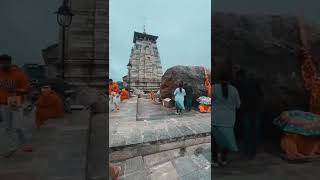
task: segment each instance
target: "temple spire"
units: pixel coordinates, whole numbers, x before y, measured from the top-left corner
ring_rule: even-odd
[[[146,16],[144,19],[143,32],[145,35],[146,33]]]

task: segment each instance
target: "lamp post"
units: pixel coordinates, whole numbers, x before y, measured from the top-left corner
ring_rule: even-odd
[[[127,66],[128,70],[128,83],[129,95],[130,93],[130,88],[131,78],[131,74],[132,64],[129,62]]]
[[[62,78],[64,81],[65,77],[65,71],[64,67],[65,63],[65,32],[66,28],[70,26],[72,22],[72,18],[74,15],[71,11],[70,7],[68,5],[69,0],[63,0],[63,3],[55,13],[57,16],[57,21],[60,27],[62,27],[62,47],[61,64]]]

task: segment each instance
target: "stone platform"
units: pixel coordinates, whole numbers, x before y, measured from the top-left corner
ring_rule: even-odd
[[[159,153],[153,154],[146,156],[140,156],[116,163],[122,168],[120,180],[164,180],[168,179],[173,180],[207,180],[211,179],[211,167],[210,163],[211,155],[211,148],[209,143],[199,145],[187,147],[183,152],[181,149],[177,149],[166,151]]]
[[[27,129],[29,130],[27,134],[32,136],[31,142],[33,146],[33,153],[28,153],[16,154],[10,158],[4,158],[0,159],[0,180],[54,180],[58,179],[79,180],[84,180],[86,177],[87,151],[87,141],[90,113],[84,109],[83,111],[75,111],[71,114],[67,114],[63,119],[55,119],[49,120],[45,126],[38,130],[34,129],[33,117],[29,115],[26,117],[25,121]],[[6,141],[4,136],[0,136],[0,146],[2,153],[9,144],[5,144]],[[0,129],[3,133],[3,126],[0,122]]]
[[[123,160],[139,156],[143,156],[169,150],[191,146],[211,142],[211,114],[203,114],[196,111],[188,112],[182,115],[174,115],[175,110],[162,107],[161,105],[153,104],[151,100],[147,99],[142,100],[141,106],[143,106],[141,115],[146,119],[143,121],[136,121],[137,98],[132,98],[120,104],[120,112],[111,112],[109,117],[109,157],[111,161],[116,161]],[[156,118],[149,118],[151,117],[158,117]]]

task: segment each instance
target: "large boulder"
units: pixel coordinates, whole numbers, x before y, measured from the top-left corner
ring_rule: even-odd
[[[214,71],[213,69],[214,78],[219,78],[219,73],[223,70],[232,70],[229,72],[234,74],[235,69],[243,69],[252,74],[260,81],[264,90],[265,98],[263,99],[265,112],[264,116],[270,121],[282,111],[295,109],[308,110],[308,96],[303,86],[300,67],[301,61],[299,50],[301,47],[297,17],[277,16],[244,15],[225,13],[215,13],[213,17],[213,24],[212,24],[214,43],[213,50],[214,54],[213,61]],[[318,63],[320,59],[320,28],[309,23],[305,23],[309,41],[312,48],[312,54]]]
[[[200,96],[206,95],[206,91],[204,85],[204,75],[205,77],[204,67],[196,66],[175,66],[171,68],[170,68],[166,71],[162,77],[160,90],[161,96],[162,99],[166,98],[170,98],[173,99],[173,94],[175,90],[179,85],[180,82],[187,83],[191,84],[192,87],[194,92],[194,98],[196,98]],[[211,77],[211,70],[207,69],[208,75],[210,79]]]

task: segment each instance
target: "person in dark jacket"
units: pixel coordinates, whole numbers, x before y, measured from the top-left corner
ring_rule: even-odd
[[[260,118],[261,110],[261,105],[263,94],[261,87],[258,81],[254,78],[254,74],[247,77],[246,71],[241,70],[237,72],[237,79],[235,84],[239,92],[241,101],[242,101],[242,105],[238,113],[239,120],[241,129],[241,137],[243,144],[243,151],[250,159],[255,157],[258,144],[260,140],[261,128],[261,116]]]
[[[191,111],[192,107],[193,95],[193,90],[190,84],[185,84],[186,97],[185,101],[186,105],[186,109],[187,111]]]

